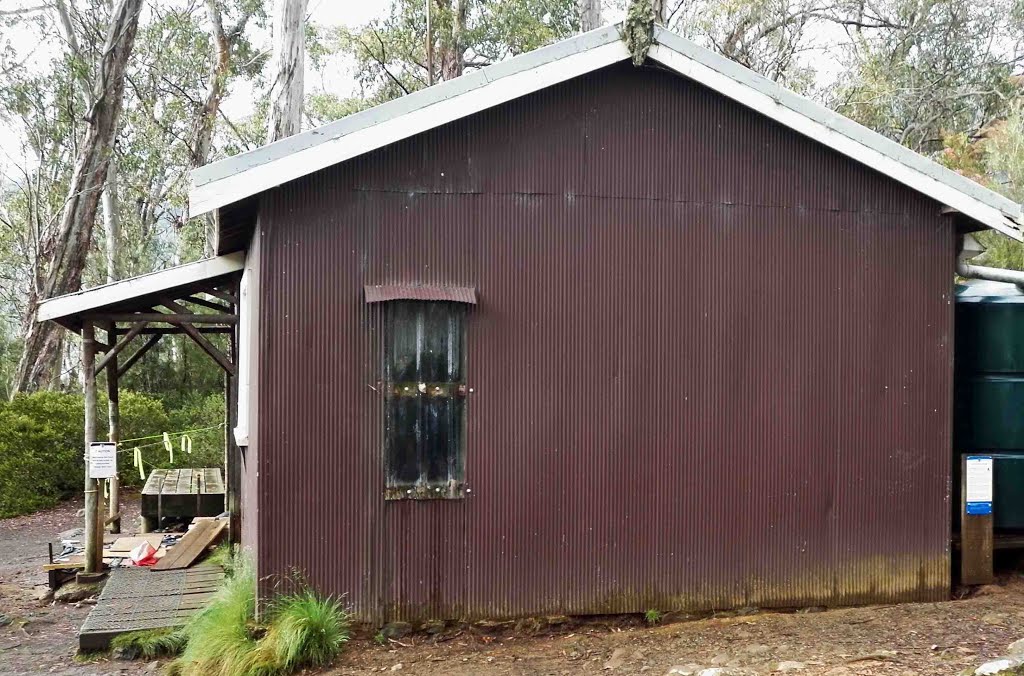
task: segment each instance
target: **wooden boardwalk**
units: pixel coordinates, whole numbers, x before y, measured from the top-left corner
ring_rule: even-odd
[[[96,605],[89,614],[79,633],[79,648],[83,651],[106,650],[115,636],[132,631],[177,627],[183,625],[188,617],[207,605],[224,576],[222,567],[208,564],[180,570],[155,571],[145,568],[113,568]]]
[[[142,491],[141,500],[141,513],[147,530],[158,527],[164,517],[177,517],[189,519],[199,516],[217,516],[224,511],[224,498],[225,490],[221,470],[217,468],[156,469],[151,472]]]

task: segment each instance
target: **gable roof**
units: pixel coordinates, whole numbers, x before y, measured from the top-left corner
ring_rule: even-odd
[[[328,124],[193,170],[190,197],[191,215],[197,215],[230,205],[269,189],[384,146],[528,94],[631,58],[621,36],[621,24],[606,26],[416,92]],[[1019,224],[1024,220],[1021,205],[994,192],[865,127],[787,89],[726,58],[658,26],[648,58],[850,158],[872,168],[987,227],[1024,242]]]

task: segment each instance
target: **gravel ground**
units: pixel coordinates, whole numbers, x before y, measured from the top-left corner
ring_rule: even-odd
[[[333,668],[322,673],[339,674],[390,672],[436,676],[443,674],[684,674],[694,666],[723,668],[725,674],[761,675],[784,673],[813,676],[953,676],[1005,652],[1010,643],[1024,637],[1024,577],[1013,574],[1002,577],[999,584],[978,589],[960,599],[940,603],[861,607],[815,612],[732,614],[649,627],[636,617],[611,617],[584,621],[522,622],[484,631],[474,627],[450,628],[431,635],[413,633],[380,646],[367,637],[355,638]],[[77,631],[92,606],[56,604],[37,598],[47,579],[39,566],[46,561],[46,545],[59,532],[78,525],[79,502],[70,502],[53,509],[0,522],[0,613],[11,621],[0,629],[0,673],[103,674],[140,674],[156,672],[161,665],[101,659],[86,662],[76,659]],[[128,496],[126,508],[133,519],[138,511],[137,497]]]

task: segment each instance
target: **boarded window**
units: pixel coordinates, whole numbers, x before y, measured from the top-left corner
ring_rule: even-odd
[[[386,400],[385,423],[385,467],[388,497],[393,499],[412,498],[449,498],[462,496],[464,476],[463,432],[466,388],[465,377],[464,340],[465,307],[463,303],[423,301],[396,301],[387,303],[384,372]]]

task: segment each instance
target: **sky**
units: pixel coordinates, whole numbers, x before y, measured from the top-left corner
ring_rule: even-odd
[[[388,10],[391,0],[309,0],[308,8],[311,21],[328,26],[346,25],[350,27],[359,26],[384,15]],[[321,73],[307,72],[307,89],[327,89],[342,96],[355,94],[355,82],[351,72],[351,66],[339,60],[331,64]],[[13,33],[9,37],[18,54],[31,54],[33,58],[42,61],[48,60],[61,47],[60,43],[46,44],[36,44],[36,35],[30,31],[21,34]],[[19,155],[19,130],[0,121],[0,167]],[[225,113],[233,117],[245,116],[252,108],[252,93],[244,88],[235,87],[224,104]],[[37,6],[39,0],[0,0],[0,10]],[[264,37],[269,49],[270,43],[269,32]]]

